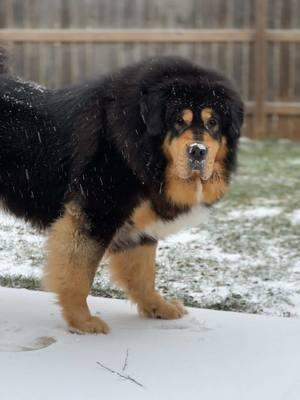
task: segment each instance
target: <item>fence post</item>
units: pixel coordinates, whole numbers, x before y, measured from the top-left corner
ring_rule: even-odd
[[[254,77],[255,81],[255,98],[254,121],[254,138],[258,139],[266,135],[266,118],[265,107],[267,88],[266,63],[267,65],[267,30],[266,32],[267,24],[267,0],[255,0],[255,73]]]

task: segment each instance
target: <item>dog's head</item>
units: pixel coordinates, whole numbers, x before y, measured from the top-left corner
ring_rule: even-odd
[[[174,175],[181,179],[189,179],[195,177],[199,177],[204,181],[208,180],[212,175],[214,164],[217,160],[225,161],[231,158],[231,164],[234,164],[235,152],[243,119],[243,105],[238,95],[231,87],[226,80],[222,81],[189,76],[178,79],[168,79],[149,90],[142,98],[141,107],[141,114],[146,126],[146,135],[154,138],[160,136],[164,155]]]

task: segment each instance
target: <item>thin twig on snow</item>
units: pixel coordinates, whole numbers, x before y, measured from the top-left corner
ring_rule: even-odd
[[[114,374],[122,378],[130,381],[130,382],[134,383],[139,386],[143,388],[145,388],[145,386],[133,378],[131,376],[122,374],[117,371],[114,370],[108,367],[97,361],[96,363],[106,370],[113,374]]]

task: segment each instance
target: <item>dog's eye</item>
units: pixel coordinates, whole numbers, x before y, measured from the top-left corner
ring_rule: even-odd
[[[212,117],[212,118],[209,119],[206,124],[207,129],[212,130],[216,129],[218,125],[218,123],[217,119]]]
[[[179,116],[176,120],[176,124],[180,126],[183,126],[185,123],[184,119],[180,117]]]

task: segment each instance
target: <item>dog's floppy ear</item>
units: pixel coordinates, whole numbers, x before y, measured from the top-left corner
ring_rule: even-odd
[[[165,108],[163,100],[161,94],[156,92],[150,92],[142,95],[140,103],[140,111],[143,121],[146,126],[147,132],[150,136],[154,136],[159,135],[163,132],[164,128],[164,118]]]
[[[236,137],[240,137],[240,133],[242,125],[244,121],[244,106],[241,100],[239,98],[238,101],[232,108],[231,111],[231,120],[232,118],[230,133],[231,135]]]
[[[229,136],[235,139],[239,138],[240,136],[241,127],[243,123],[244,119],[244,105],[239,95],[233,90],[229,90],[228,92],[229,96],[228,107],[229,108],[228,112],[230,116],[230,122],[229,126],[228,131]]]

